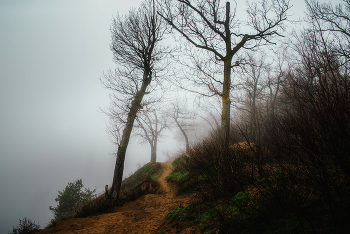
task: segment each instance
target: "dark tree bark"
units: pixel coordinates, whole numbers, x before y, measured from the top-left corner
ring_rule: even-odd
[[[286,12],[289,8],[289,3],[283,0],[271,2],[270,4],[263,0],[259,7],[255,2],[250,6],[247,12],[251,28],[253,29],[251,33],[242,34],[234,26],[234,19],[235,14],[231,15],[230,10],[230,3],[226,2],[225,6],[220,6],[220,1],[212,0],[199,0],[195,1],[183,0],[163,0],[161,10],[158,14],[176,31],[182,35],[189,43],[198,48],[206,51],[212,55],[216,61],[223,63],[223,80],[217,83],[222,83],[222,91],[214,92],[221,96],[222,102],[221,125],[221,133],[224,149],[228,149],[229,145],[230,125],[230,108],[231,102],[230,98],[231,80],[231,68],[239,63],[232,64],[233,56],[241,49],[251,49],[258,46],[271,43],[270,38],[275,35],[281,36],[276,29],[286,20]],[[269,18],[271,11],[273,11],[273,18]]]
[[[151,73],[146,71],[145,71],[143,80],[141,88],[136,95],[134,99],[131,104],[130,111],[129,111],[127,119],[120,143],[118,147],[117,156],[113,179],[112,190],[112,194],[115,190],[117,194],[116,199],[117,203],[118,202],[124,168],[124,164],[126,152],[129,143],[130,137],[137,114],[141,106],[141,103],[146,91],[147,86],[151,83]]]

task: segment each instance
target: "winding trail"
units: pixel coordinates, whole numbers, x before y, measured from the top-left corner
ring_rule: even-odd
[[[161,191],[157,194],[149,194],[142,196],[134,201],[126,204],[121,207],[117,207],[110,213],[84,218],[77,218],[61,221],[54,227],[39,233],[77,233],[123,233],[131,234],[156,233],[157,228],[163,223],[168,212],[181,206],[185,206],[190,204],[191,200],[189,196],[179,196],[175,197],[176,190],[167,183],[165,178],[170,174],[173,168],[171,164],[161,162],[163,171],[158,180],[161,186]]]

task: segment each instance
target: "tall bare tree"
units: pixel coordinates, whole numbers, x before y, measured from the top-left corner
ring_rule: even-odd
[[[229,144],[230,116],[230,107],[231,71],[233,66],[240,62],[232,63],[233,56],[241,49],[252,49],[264,44],[272,44],[271,39],[274,36],[281,36],[278,29],[287,18],[286,12],[289,8],[289,2],[286,0],[263,0],[249,4],[247,12],[247,27],[240,28],[241,22],[236,17],[236,12],[231,13],[230,1],[224,5],[220,4],[220,0],[196,0],[192,1],[186,0],[160,0],[161,4],[161,9],[158,13],[173,29],[179,33],[191,44],[197,48],[207,51],[215,59],[211,59],[223,64],[223,81],[217,81],[214,77],[210,77],[222,85],[222,91],[218,93],[221,97],[222,101],[221,128],[221,133],[223,140],[223,148],[228,150]],[[244,29],[249,28],[248,32],[244,33],[240,32]]]
[[[159,64],[165,54],[165,50],[160,45],[164,32],[160,18],[156,13],[153,1],[147,1],[142,4],[138,10],[130,10],[126,16],[122,17],[118,16],[114,18],[111,27],[112,38],[111,47],[113,54],[113,59],[119,67],[114,71],[110,71],[105,75],[101,79],[102,84],[108,89],[112,90],[110,111],[106,113],[110,116],[112,124],[110,131],[118,148],[116,155],[117,156],[113,179],[112,189],[110,197],[116,192],[116,202],[118,202],[124,167],[125,156],[133,126],[138,113],[147,103],[143,101],[144,96],[150,92],[151,88],[150,84],[156,77],[156,73],[160,68]]]
[[[145,110],[143,114],[139,117],[137,119],[138,127],[140,128],[141,132],[139,135],[141,138],[149,143],[151,148],[151,158],[150,162],[156,162],[157,156],[157,144],[162,135],[161,136],[162,131],[168,127],[166,119],[164,116],[157,116],[160,114],[157,114],[157,110]]]

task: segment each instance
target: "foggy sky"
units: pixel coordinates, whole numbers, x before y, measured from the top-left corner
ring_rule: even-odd
[[[41,0],[7,0],[1,0],[0,5],[0,166],[0,233],[6,233],[19,223],[18,219],[29,218],[44,227],[54,217],[48,207],[58,205],[54,200],[57,196],[58,190],[62,191],[68,183],[82,177],[84,186],[102,192],[104,184],[111,184],[115,161],[115,157],[109,154],[115,152],[115,146],[111,143],[105,130],[108,119],[105,115],[99,112],[99,108],[105,108],[109,106],[108,90],[102,88],[99,79],[109,68],[115,68],[109,47],[110,41],[110,27],[112,18],[116,13],[125,14],[131,6],[138,7],[141,1],[137,0],[126,1],[122,0],[106,1],[79,0],[74,1],[66,0],[53,1]],[[145,150],[130,146],[127,154],[124,176],[137,169],[137,163],[147,163],[150,159],[150,152],[145,144]],[[160,161],[166,160],[160,144],[158,155]],[[172,145],[167,148],[177,147]]]
[[[115,152],[115,146],[111,143],[105,130],[109,119],[98,110],[109,106],[108,90],[102,88],[99,79],[109,68],[115,68],[109,46],[110,42],[110,26],[113,15],[127,13],[130,7],[138,7],[142,0],[50,0],[0,0],[0,157],[0,233],[6,233],[19,223],[18,219],[28,218],[40,224],[43,229],[53,216],[48,206],[57,206],[55,200],[59,191],[63,190],[68,183],[82,178],[84,186],[102,192],[105,184],[111,184],[115,161],[115,157],[109,154]],[[145,163],[150,160],[150,151],[147,145],[140,148],[135,140],[129,147],[126,159],[124,176],[137,169],[137,163]],[[158,153],[158,161],[166,161],[164,151],[175,152],[180,146],[170,137],[159,144]]]

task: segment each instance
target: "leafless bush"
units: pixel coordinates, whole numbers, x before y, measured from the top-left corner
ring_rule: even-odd
[[[252,182],[252,174],[250,170],[252,154],[251,149],[244,149],[240,146],[236,147],[230,147],[229,151],[223,150],[221,138],[219,134],[212,134],[211,137],[204,141],[204,142],[187,153],[189,157],[185,159],[186,163],[185,165],[187,170],[192,172],[195,171],[200,175],[200,180],[204,183],[198,188],[198,192],[206,199],[210,200],[215,199],[215,200],[226,197],[231,197],[236,193],[240,191],[248,184]]]
[[[104,195],[104,194],[90,201],[85,203],[80,207],[75,210],[74,217],[77,218],[81,218],[99,214],[110,212],[113,207],[112,201],[111,199],[107,199]]]
[[[13,227],[13,228],[12,232],[9,232],[9,234],[29,234],[37,232],[40,228],[40,225],[37,224],[29,219],[27,219],[26,216],[23,220],[19,220],[19,224],[17,227]]]
[[[294,181],[297,186],[309,189],[313,189],[321,202],[319,204],[324,215],[328,217],[326,222],[328,226],[332,226],[338,231],[342,229],[350,203],[349,198],[350,165],[350,80],[346,74],[342,74],[336,57],[329,52],[325,51],[317,53],[312,59],[312,64],[306,63],[303,67],[299,67],[289,74],[288,81],[283,91],[284,98],[288,100],[289,105],[283,116],[277,120],[274,131],[272,131],[269,138],[272,152],[281,169],[287,177]],[[304,55],[304,61],[310,61],[311,58]],[[284,166],[285,164],[292,165],[294,169]],[[304,204],[309,201],[303,200]]]
[[[189,152],[185,165],[188,171],[196,171],[201,182],[197,187],[198,194],[207,205],[216,211],[217,220],[229,230],[246,230],[254,227],[255,232],[276,228],[281,228],[286,231],[290,224],[294,225],[291,231],[301,233],[322,233],[327,232],[342,233],[348,217],[347,211],[350,206],[349,195],[350,167],[350,101],[349,78],[331,70],[334,66],[329,66],[326,74],[318,80],[309,82],[303,78],[308,76],[298,76],[289,74],[288,82],[283,91],[285,96],[288,100],[288,107],[283,114],[273,119],[259,119],[259,134],[255,143],[250,140],[244,125],[238,126],[235,135],[241,134],[240,141],[232,139],[229,151],[224,151],[221,143],[220,136],[214,135]]]

